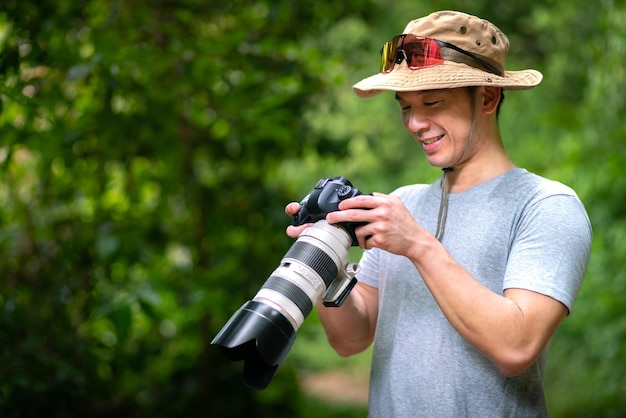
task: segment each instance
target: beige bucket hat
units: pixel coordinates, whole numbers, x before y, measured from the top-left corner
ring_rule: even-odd
[[[442,46],[441,55],[444,59],[443,63],[416,69],[409,69],[405,59],[388,73],[382,72],[362,80],[353,86],[353,90],[359,97],[368,98],[386,91],[413,91],[474,86],[494,86],[509,90],[523,90],[533,88],[541,82],[543,76],[540,72],[532,69],[509,71],[504,70],[506,57],[509,47],[508,38],[496,26],[484,19],[457,11],[440,11],[408,23],[403,33],[445,41],[475,56],[480,60],[467,59],[466,55],[456,53],[453,49]],[[484,65],[480,65],[479,60],[484,61],[497,69],[499,74],[487,70]]]

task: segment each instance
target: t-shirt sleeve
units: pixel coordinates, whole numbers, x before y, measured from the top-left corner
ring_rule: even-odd
[[[359,263],[360,267],[360,271],[356,276],[359,281],[375,288],[379,288],[379,259],[381,250],[377,248],[373,248],[363,252],[361,259]]]
[[[580,289],[586,270],[590,253],[592,234],[591,226],[585,210],[577,196],[568,194],[556,194],[538,199],[527,207],[518,225],[508,261],[502,290],[509,288],[520,288],[544,294],[563,303],[571,312],[574,300]]]

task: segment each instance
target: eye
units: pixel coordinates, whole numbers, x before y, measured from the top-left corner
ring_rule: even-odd
[[[434,106],[441,102],[441,100],[434,100],[430,101],[425,101],[424,104],[425,106],[430,107]]]
[[[398,101],[398,103],[401,108],[402,112],[405,112],[410,110],[411,109],[411,105],[407,103],[402,101]]]

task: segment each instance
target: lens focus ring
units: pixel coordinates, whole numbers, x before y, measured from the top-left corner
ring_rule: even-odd
[[[339,272],[337,266],[331,257],[325,252],[319,248],[309,243],[297,241],[294,244],[286,254],[284,258],[291,258],[299,261],[308,266],[318,273],[328,288]]]
[[[300,310],[305,318],[312,311],[313,305],[309,297],[300,287],[283,277],[271,275],[261,288],[265,289],[269,289],[277,292],[292,301]]]

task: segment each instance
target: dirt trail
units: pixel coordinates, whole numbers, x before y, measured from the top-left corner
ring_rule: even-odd
[[[304,391],[309,394],[326,400],[332,402],[357,405],[367,405],[368,397],[368,378],[354,376],[344,371],[325,371],[317,373],[308,372],[300,375],[300,382]]]

